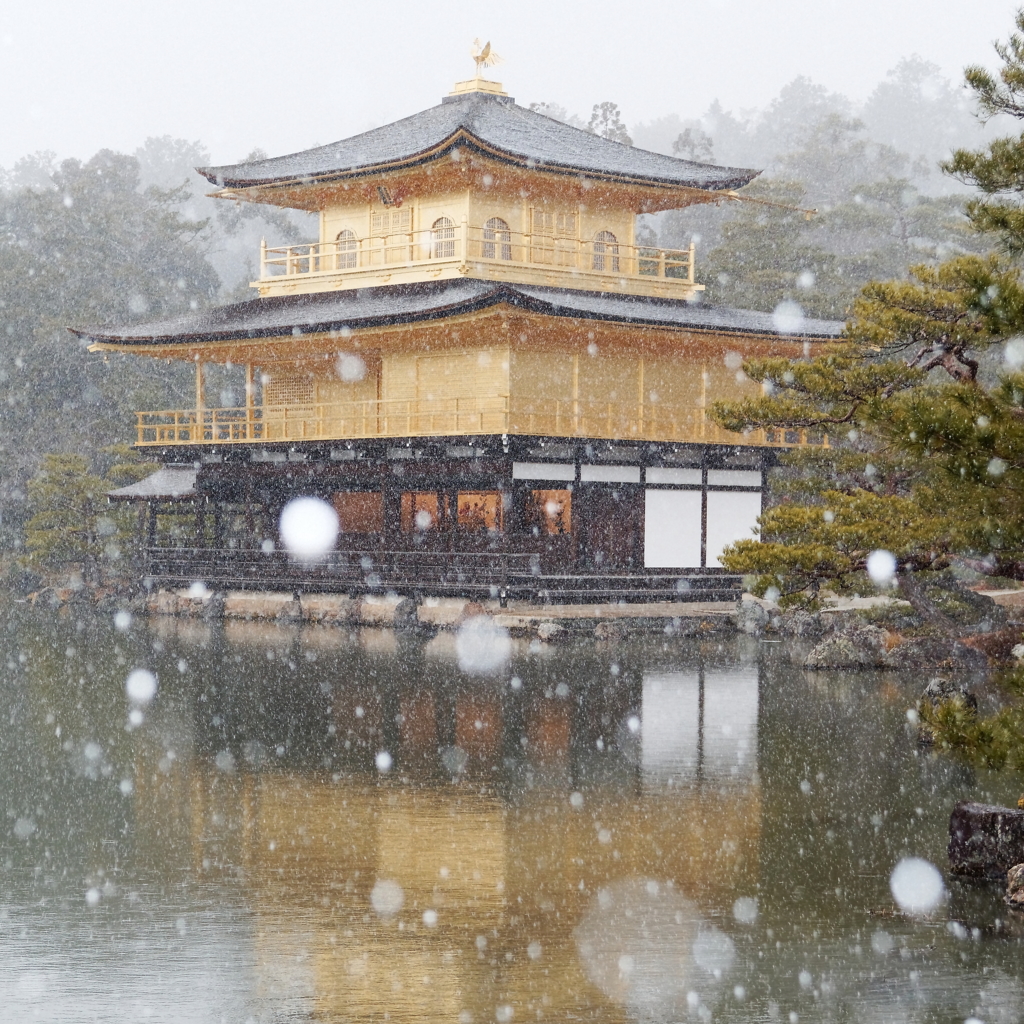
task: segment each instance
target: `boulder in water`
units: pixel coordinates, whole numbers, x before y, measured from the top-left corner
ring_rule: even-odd
[[[564,626],[558,623],[550,621],[544,621],[539,624],[536,631],[540,640],[547,643],[560,641],[568,638],[568,631]]]
[[[886,666],[899,671],[923,669],[943,669],[962,672],[984,672],[988,666],[988,660],[985,654],[956,640],[942,637],[919,637],[904,641],[889,651],[886,657]]]
[[[749,635],[760,635],[770,623],[770,616],[767,610],[760,602],[748,598],[737,603],[736,622],[737,626],[740,631]]]
[[[922,694],[922,700],[936,706],[947,701],[959,699],[967,707],[977,710],[977,699],[964,682],[955,682],[947,678],[937,677],[930,680]]]
[[[1012,906],[1024,909],[1024,862],[1010,868],[1007,873],[1007,881],[1006,902]]]
[[[836,633],[827,637],[815,646],[805,660],[804,667],[808,669],[878,669],[886,666],[886,631],[874,626],[865,626]]]
[[[796,609],[778,616],[776,623],[776,628],[780,634],[799,637],[820,637],[826,630],[826,626],[820,614],[808,612],[804,609]]]
[[[951,871],[956,874],[985,877],[998,877],[1006,875],[1011,867],[1024,863],[1024,810],[964,801],[955,806],[950,819],[948,852]]]

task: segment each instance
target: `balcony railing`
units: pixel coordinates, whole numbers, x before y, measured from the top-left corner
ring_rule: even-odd
[[[674,442],[698,442],[786,447],[808,444],[827,444],[827,438],[809,436],[807,431],[755,431],[741,435],[723,429],[707,418],[704,407],[670,408],[660,404],[633,404],[580,400],[542,402],[495,396],[484,398],[459,398],[424,400],[374,400],[280,406],[257,405],[239,408],[150,411],[137,413],[137,446],[156,446],[299,442],[420,436],[480,435],[509,433],[563,437],[586,437]]]
[[[562,238],[462,225],[449,228],[367,238],[308,243],[277,247],[261,246],[261,281],[273,281],[282,277],[313,277],[321,275],[385,273],[399,270],[476,264],[494,269],[560,271],[590,277],[672,282],[689,289],[694,285],[694,246],[682,250],[630,245],[618,242]]]

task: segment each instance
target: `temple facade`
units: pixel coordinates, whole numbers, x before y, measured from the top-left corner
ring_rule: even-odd
[[[304,245],[262,246],[255,299],[159,322],[76,331],[93,349],[194,363],[196,401],[187,409],[138,411],[135,444],[163,466],[157,474],[110,497],[145,504],[149,578],[162,584],[202,579],[210,585],[569,599],[732,596],[739,583],[719,566],[725,545],[750,534],[762,507],[765,473],[779,449],[820,439],[781,433],[730,434],[706,417],[711,402],[757,393],[740,369],[744,358],[772,354],[798,358],[839,334],[842,324],[806,319],[789,331],[769,314],[704,305],[695,275],[695,249],[663,250],[638,239],[637,216],[730,198],[758,172],[675,159],[604,139],[517,105],[497,84],[476,77],[426,111],[350,139],[290,156],[198,170],[216,187],[214,197],[317,212],[320,237]],[[334,505],[341,529],[337,550],[316,563],[294,563],[281,549],[277,525],[283,506],[296,495],[316,495]],[[212,363],[244,368],[244,404],[221,409],[207,400],[204,369]]]

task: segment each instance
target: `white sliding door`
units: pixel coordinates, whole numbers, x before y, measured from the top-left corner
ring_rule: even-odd
[[[709,490],[707,494],[707,525],[706,558],[708,567],[721,567],[719,557],[726,546],[740,539],[755,539],[753,531],[761,511],[761,492],[719,491]]]
[[[699,568],[701,563],[701,491],[647,489],[645,493],[644,563],[646,568]]]

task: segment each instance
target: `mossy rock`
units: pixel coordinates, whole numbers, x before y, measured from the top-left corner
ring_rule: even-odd
[[[960,580],[948,573],[921,573],[916,580],[926,598],[935,608],[958,626],[971,627],[980,631],[989,631],[1000,628],[1005,624],[1008,618],[1006,610],[985,595],[967,589]]]

